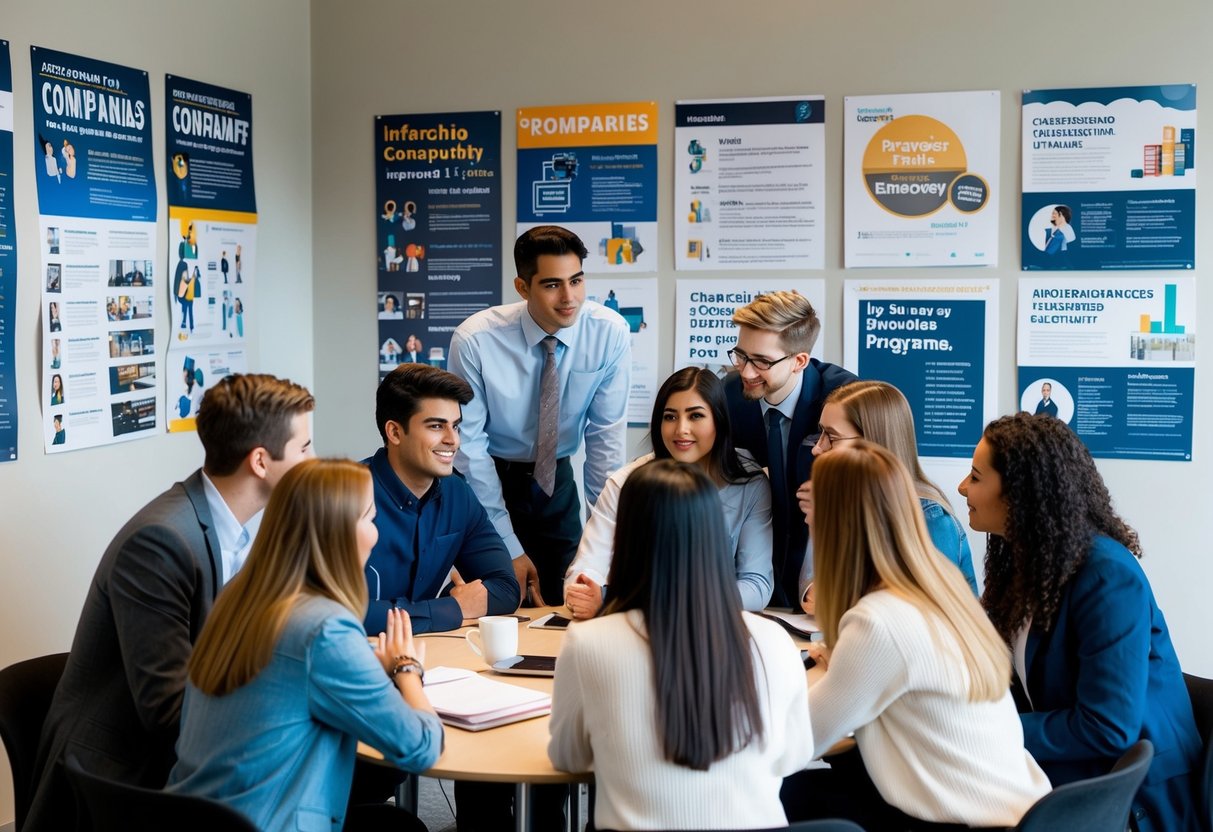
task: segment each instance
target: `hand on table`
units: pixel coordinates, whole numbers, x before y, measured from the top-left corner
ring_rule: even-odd
[[[565,602],[569,609],[573,619],[580,620],[592,618],[597,615],[602,606],[602,587],[582,572],[565,591]]]
[[[528,596],[530,600],[529,605],[537,607],[547,606],[540,592],[539,577],[535,565],[526,553],[524,553],[513,559],[513,567],[520,590],[520,605],[527,604]]]
[[[459,574],[452,569],[451,576],[453,586],[449,594],[459,603],[462,616],[465,620],[478,618],[488,614],[488,592],[482,581],[478,579],[466,583]]]

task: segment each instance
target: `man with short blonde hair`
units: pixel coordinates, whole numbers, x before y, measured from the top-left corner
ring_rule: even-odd
[[[798,607],[798,584],[807,541],[807,529],[795,495],[797,487],[809,478],[812,462],[811,444],[804,441],[817,433],[824,399],[834,389],[856,379],[855,375],[842,368],[809,357],[820,332],[821,323],[809,300],[795,291],[779,291],[762,295],[735,311],[733,319],[738,328],[737,346],[728,353],[737,371],[726,379],[726,389],[735,446],[748,450],[761,465],[767,466],[772,492],[774,592],[771,605]]]

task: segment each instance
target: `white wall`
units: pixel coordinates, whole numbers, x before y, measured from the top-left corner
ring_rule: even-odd
[[[141,441],[47,457],[42,451],[40,421],[39,248],[34,170],[29,46],[37,45],[144,69],[149,72],[160,210],[158,264],[167,269],[164,175],[164,74],[170,73],[250,92],[254,103],[254,152],[259,211],[257,308],[275,310],[258,318],[253,330],[250,366],[313,385],[311,206],[311,127],[309,14],[303,0],[213,0],[204,4],[174,0],[123,0],[118,4],[62,0],[53,6],[0,0],[0,37],[9,40],[13,69],[15,122],[15,220],[18,230],[19,281],[15,339],[20,428],[19,461],[0,465],[0,667],[38,654],[67,651],[95,564],[111,536],[142,504],[201,464],[201,449],[194,434],[163,435]],[[13,818],[8,758],[0,756],[0,824]],[[156,319],[157,344],[166,344],[172,328],[163,302]]]
[[[610,3],[486,2],[404,3],[393,0],[360,0],[339,5],[313,0],[313,52],[316,302],[317,393],[325,408],[316,421],[322,446],[358,457],[374,449],[373,396],[376,381],[374,305],[375,275],[366,252],[374,252],[373,115],[502,108],[506,270],[513,239],[515,177],[513,119],[517,106],[654,99],[661,104],[660,253],[662,320],[672,322],[672,118],[675,99],[814,93],[827,95],[827,270],[828,292],[826,358],[841,360],[842,269],[841,236],[842,98],[848,94],[985,89],[1002,90],[1001,265],[992,271],[920,270],[916,277],[993,275],[1001,280],[1001,408],[1014,410],[1014,316],[1019,257],[1019,93],[1022,88],[1197,82],[1207,96],[1213,85],[1206,33],[1213,30],[1213,5],[1204,0],[1179,0],[1142,18],[1143,5],[1127,0],[1074,0],[1064,3],[974,3],[957,0],[845,3],[816,0],[773,0],[744,4],[714,0],[614,0]],[[1201,544],[1213,535],[1213,449],[1209,434],[1197,431],[1193,463],[1104,462],[1100,464],[1121,512],[1139,530],[1146,549],[1145,565],[1186,669],[1213,677],[1213,647],[1206,596],[1213,585],[1213,561]],[[1213,395],[1205,365],[1197,383],[1197,418],[1208,411]],[[1213,304],[1204,292],[1196,328],[1213,331]],[[1213,217],[1213,185],[1199,192],[1198,216]],[[663,368],[672,365],[672,332],[663,336]],[[1198,137],[1207,133],[1213,102],[1205,100]],[[905,271],[867,270],[865,276],[906,276]],[[720,272],[722,281],[744,274]],[[507,279],[504,297],[514,299]]]

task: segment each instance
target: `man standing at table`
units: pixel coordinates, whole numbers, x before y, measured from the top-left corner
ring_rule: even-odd
[[[772,492],[773,558],[775,585],[771,606],[798,607],[798,585],[807,542],[807,528],[795,494],[799,485],[809,479],[812,462],[811,447],[801,445],[806,437],[817,432],[824,399],[834,389],[856,379],[855,375],[840,367],[809,358],[822,326],[810,302],[796,291],[779,291],[762,295],[734,312],[733,321],[738,327],[737,346],[728,353],[738,372],[730,374],[725,385],[735,446],[749,451],[760,465],[767,466]]]
[[[538,226],[527,231],[515,241],[516,289],[523,301],[478,312],[459,326],[451,339],[449,368],[472,386],[474,398],[464,411],[463,442],[456,462],[484,506],[510,552],[523,601],[529,596],[534,605],[560,602],[565,571],[575,554],[581,535],[580,503],[569,457],[577,452],[584,437],[586,448],[584,479],[587,505],[593,506],[608,476],[623,464],[631,361],[628,325],[618,313],[587,300],[582,265],[588,251],[576,234],[557,226]]]
[[[23,827],[24,832],[57,832],[77,828],[75,800],[61,763],[74,755],[86,770],[110,780],[157,789],[163,787],[173,764],[189,656],[219,589],[238,571],[249,551],[273,487],[291,467],[312,455],[309,416],[315,401],[306,388],[269,375],[236,375],[223,379],[204,394],[195,425],[206,455],[203,467],[147,504],[120,530],[104,554],[89,589],[66,666],[44,724],[35,770],[34,797]]]
[[[472,490],[461,477],[452,477],[456,452],[460,445],[461,407],[472,401],[472,390],[462,378],[432,366],[411,363],[398,366],[381,381],[376,395],[376,421],[385,446],[366,461],[372,473],[379,538],[365,567],[370,602],[364,623],[369,634],[385,630],[387,610],[396,606],[409,612],[414,633],[457,629],[467,619],[514,612],[519,602],[519,591],[507,549]],[[440,595],[453,565],[460,577],[447,594]]]

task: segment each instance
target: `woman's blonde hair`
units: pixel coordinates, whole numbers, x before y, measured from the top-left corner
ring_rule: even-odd
[[[248,683],[267,665],[292,609],[306,595],[318,595],[332,599],[362,619],[367,608],[367,589],[356,541],[356,524],[366,510],[371,478],[367,467],[345,459],[313,459],[299,463],[284,475],[271,494],[259,531],[246,563],[220,594],[202,630],[187,668],[191,682],[204,693],[220,697]]]
[[[834,404],[839,406],[864,439],[882,446],[892,452],[904,465],[913,479],[917,496],[935,501],[948,513],[953,513],[950,503],[940,488],[926,476],[919,462],[913,415],[908,402],[899,389],[883,381],[855,381],[834,389],[824,400],[824,404]]]
[[[933,630],[942,629],[952,634],[968,676],[969,701],[995,701],[1006,693],[1010,680],[1010,658],[1007,646],[993,626],[960,572],[938,555],[931,542],[910,473],[891,451],[871,442],[860,440],[821,456],[813,465],[813,519],[816,619],[828,644],[836,643],[841,617],[865,595],[881,587],[892,591],[920,608]]]

